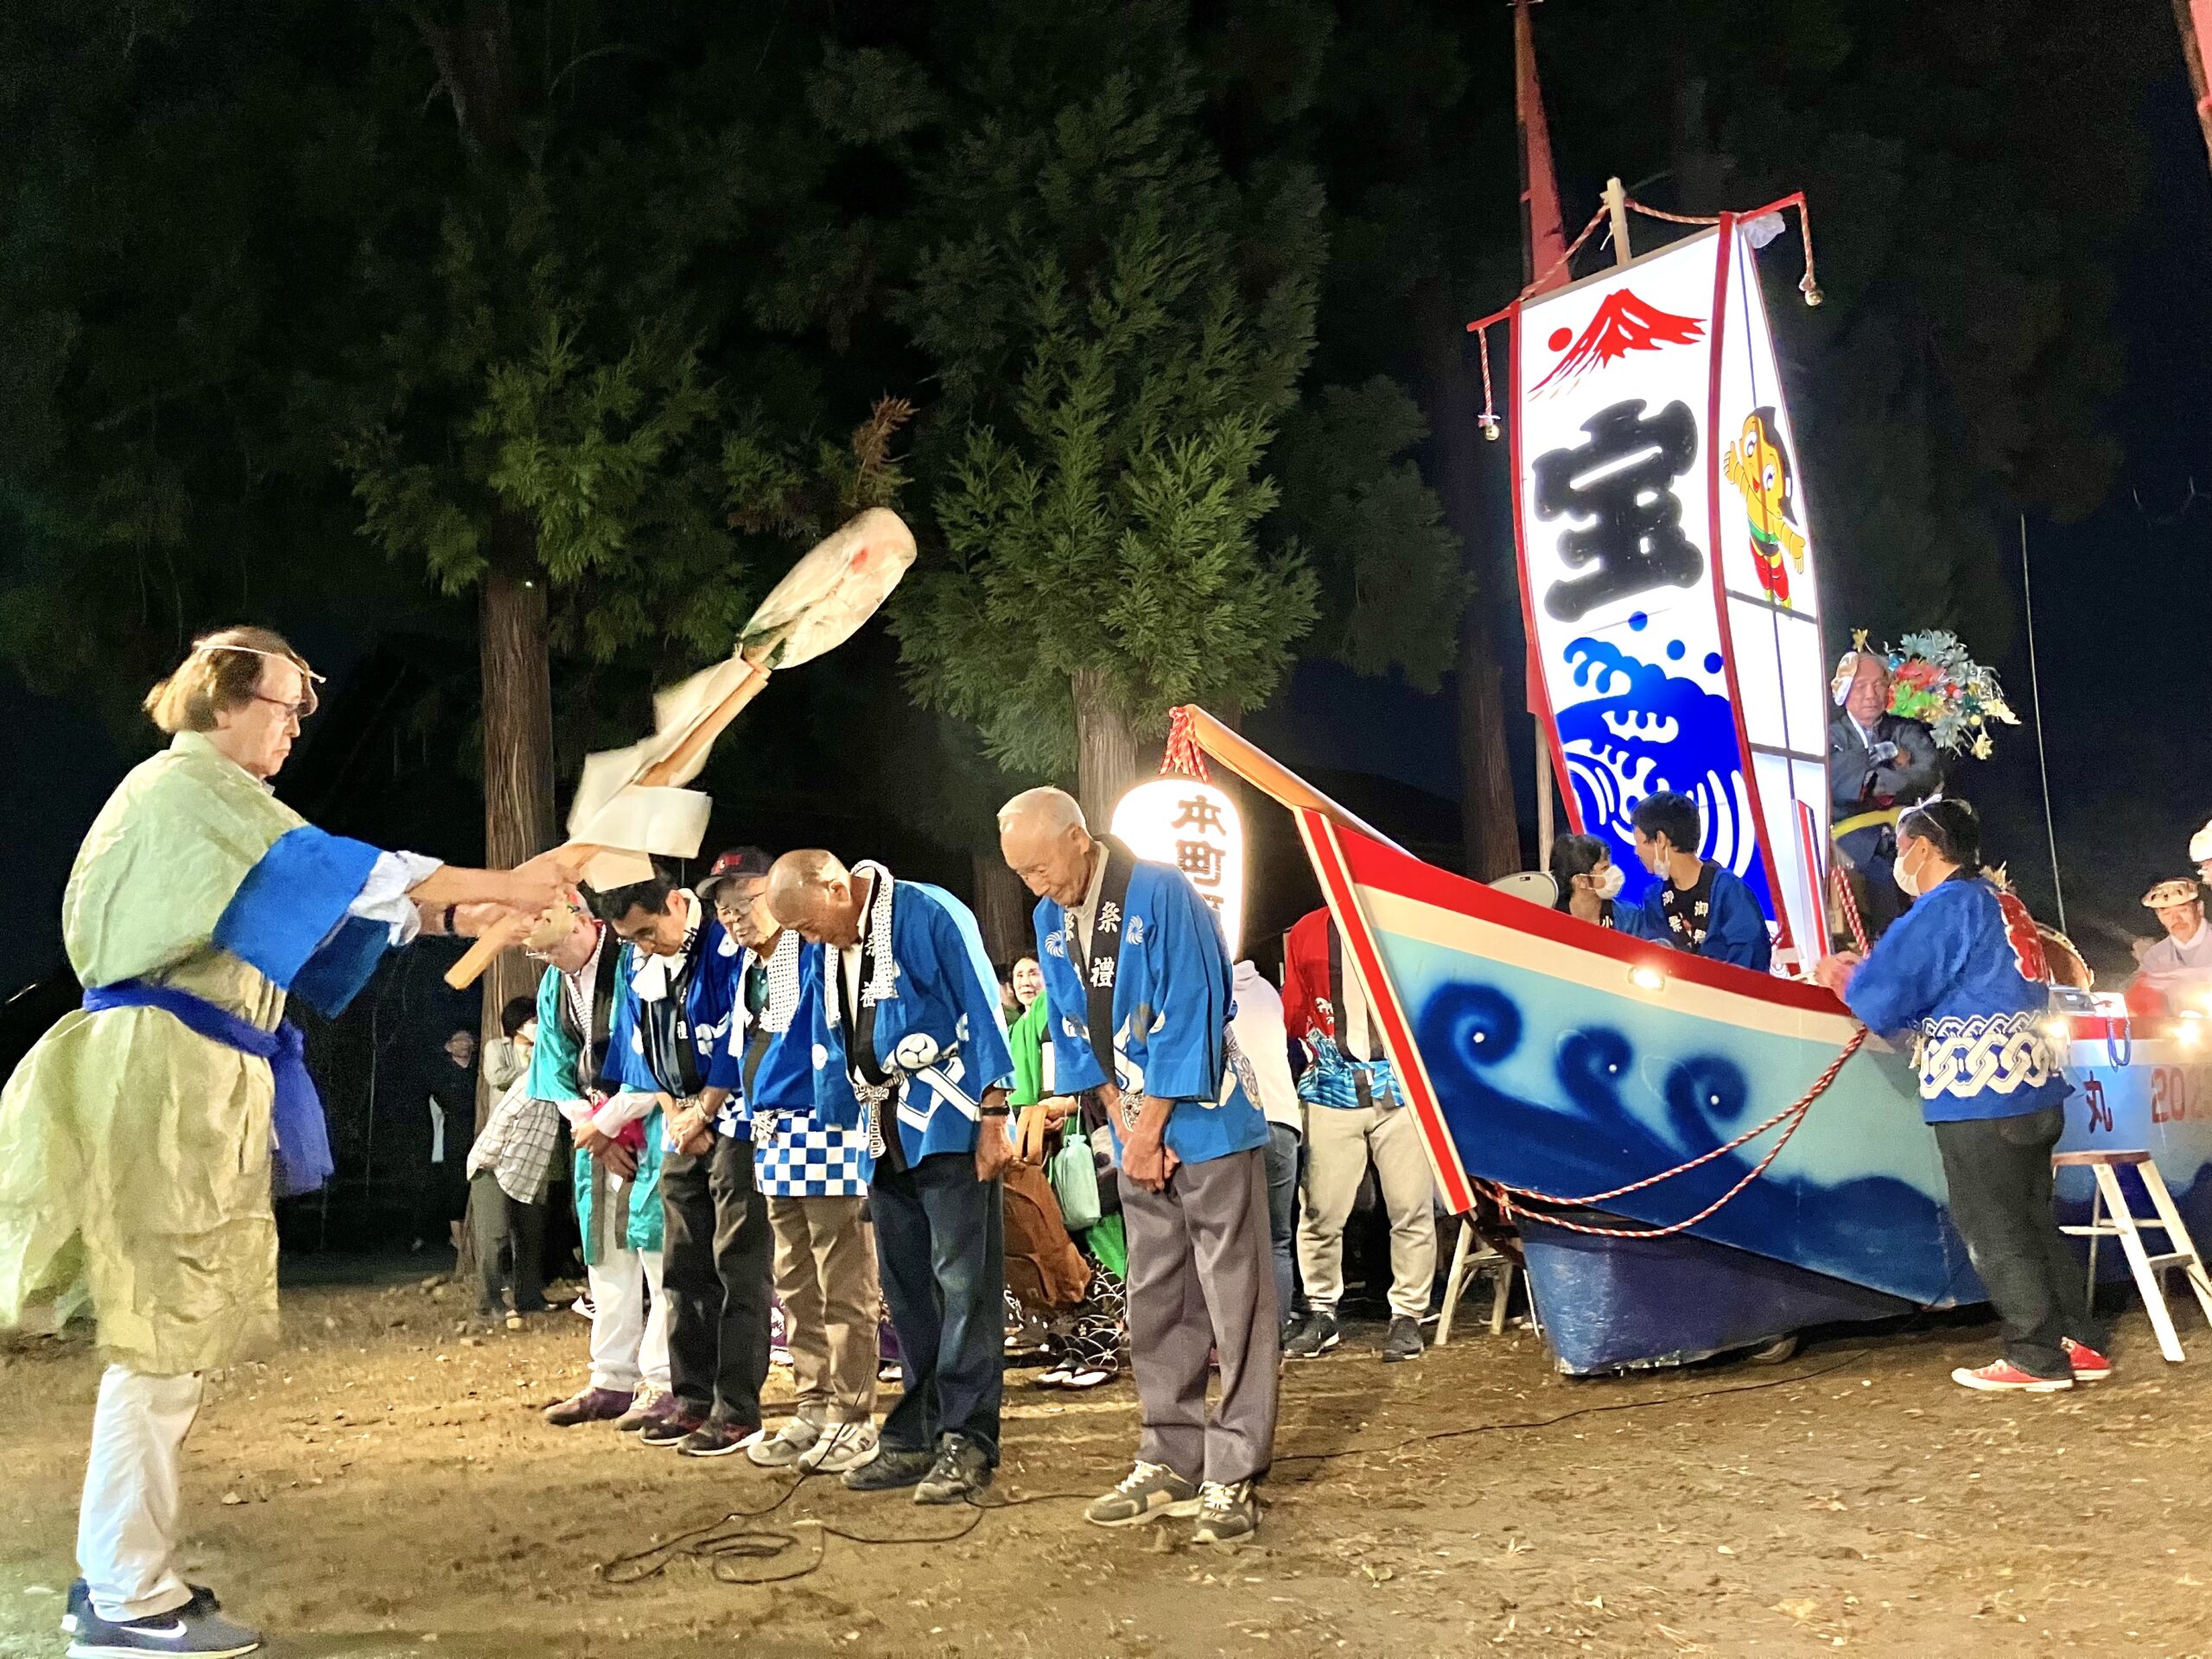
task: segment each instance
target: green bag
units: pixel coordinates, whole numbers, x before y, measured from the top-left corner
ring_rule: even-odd
[[[1061,1209],[1064,1224],[1072,1235],[1097,1224],[1103,1214],[1093,1153],[1087,1137],[1074,1133],[1067,1136],[1061,1150],[1050,1160],[1047,1173]]]

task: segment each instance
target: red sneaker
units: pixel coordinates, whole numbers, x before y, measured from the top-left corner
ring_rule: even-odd
[[[2113,1374],[2113,1364],[2108,1356],[2068,1338],[2061,1343],[2069,1363],[2075,1381],[2083,1382],[2106,1379]]]
[[[2000,1360],[1977,1369],[1958,1368],[1952,1374],[1952,1381],[1967,1389],[1989,1392],[2057,1392],[2072,1388],[2073,1378],[2042,1378],[2025,1372],[2007,1361]]]

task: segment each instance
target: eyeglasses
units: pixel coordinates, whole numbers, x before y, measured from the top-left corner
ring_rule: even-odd
[[[285,710],[289,719],[296,725],[303,724],[305,720],[315,713],[319,705],[318,701],[311,694],[308,698],[296,702],[272,697],[256,692],[251,695],[251,700],[266,702]]]

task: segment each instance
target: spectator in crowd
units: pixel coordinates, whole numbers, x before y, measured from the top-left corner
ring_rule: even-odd
[[[1382,1045],[1382,1034],[1358,976],[1346,966],[1344,943],[1325,907],[1300,918],[1286,938],[1282,1021],[1306,1061],[1298,1083],[1306,1119],[1305,1169],[1298,1245],[1308,1312],[1284,1347],[1291,1359],[1317,1358],[1339,1344],[1344,1229],[1370,1161],[1391,1228],[1390,1318],[1382,1357],[1388,1363],[1418,1359],[1424,1349],[1420,1326],[1431,1302],[1436,1267],[1433,1177],[1419,1132]]]
[[[1942,761],[1929,730],[1923,722],[1889,713],[1892,681],[1886,661],[1876,652],[1853,651],[1840,659],[1830,690],[1840,712],[1829,727],[1828,772],[1837,845],[1864,879],[1864,924],[1876,938],[1902,912],[1905,902],[1891,875],[1897,849],[1894,825],[1898,811],[1936,794],[1942,782]]]
[[[1018,794],[999,812],[1001,852],[1038,899],[1034,925],[1055,1015],[1052,1027],[1058,1088],[1097,1099],[1121,1155],[1120,1192],[1129,1243],[1128,1325],[1143,1427],[1132,1472],[1084,1510],[1091,1523],[1116,1527],[1196,1511],[1193,1542],[1230,1543],[1252,1535],[1260,1520],[1255,1486],[1271,1465],[1277,1410],[1280,1325],[1268,1228],[1266,1126],[1230,1028],[1234,976],[1217,919],[1184,873],[1135,857],[1122,843],[1090,836],[1080,805],[1062,790],[1045,788]],[[1210,1354],[1220,1368],[1219,1404],[1207,1410]]]
[[[1688,953],[1765,973],[1770,969],[1771,944],[1764,916],[1748,886],[1729,868],[1699,855],[1702,829],[1700,810],[1690,796],[1660,791],[1640,801],[1631,813],[1637,858],[1655,880],[1640,906],[1617,909],[1613,918],[1618,929]]]
[[[601,1080],[615,1010],[632,972],[632,953],[601,921],[565,906],[550,913],[527,943],[534,957],[548,963],[540,984],[538,1027],[529,1087],[534,1096],[552,1101],[570,1124],[575,1147],[573,1185],[591,1301],[590,1378],[588,1387],[545,1411],[547,1422],[563,1427],[609,1420],[626,1431],[642,1428],[669,1390],[668,1302],[661,1288],[664,1225],[659,1189],[660,1142],[658,1102],[645,1096],[647,1111],[632,1115],[636,1099],[611,1096]]]
[[[794,1414],[777,1432],[747,1446],[753,1465],[839,1475],[872,1462],[880,1445],[873,1417],[878,1384],[880,1281],[865,1203],[874,1160],[860,1132],[825,1122],[814,1110],[815,1078],[804,1002],[804,941],[777,922],[767,900],[767,859],[762,855],[714,876],[700,889],[742,950],[739,996],[729,1039],[751,1126],[757,1190],[763,1198],[773,1241],[773,1281],[784,1313],[785,1342],[793,1372]]]
[[[492,1068],[493,1049],[506,1044],[499,1071],[518,1056],[521,1070],[511,1072],[483,1130],[472,1144],[467,1163],[470,1184],[468,1209],[478,1281],[478,1317],[487,1321],[501,1314],[503,1296],[512,1291],[511,1327],[519,1325],[524,1316],[543,1311],[543,1259],[548,1188],[563,1134],[562,1117],[555,1103],[531,1094],[528,1069],[538,1025],[532,999],[518,998],[503,1014],[504,1037],[486,1052],[487,1074]]]
[[[1023,1012],[1007,1036],[1015,1073],[1008,1103],[1018,1116],[1017,1143],[1025,1161],[1044,1164],[1068,1235],[1090,1268],[1090,1287],[1077,1307],[1063,1310],[1020,1306],[1010,1285],[1008,1351],[1037,1331],[1050,1362],[1036,1380],[1039,1386],[1084,1390],[1104,1385],[1119,1374],[1126,1348],[1126,1238],[1110,1154],[1096,1154],[1090,1132],[1095,1127],[1103,1139],[1103,1115],[1093,1125],[1073,1102],[1058,1098],[1048,1109],[1055,1066],[1050,1033],[1051,1006],[1035,957],[1024,955],[1014,963],[1009,977]],[[1058,1128],[1047,1128],[1048,1113],[1056,1109],[1066,1114]]]
[[[460,1230],[467,1201],[466,1154],[475,1130],[480,1070],[476,1034],[465,1027],[451,1031],[431,1063],[425,1089],[429,1137],[424,1177],[419,1194],[413,1249],[461,1248]]]
[[[500,1015],[501,1034],[483,1046],[481,1065],[483,1082],[495,1099],[529,1071],[536,1016],[535,995],[511,998]]]
[[[812,944],[806,967],[817,1114],[864,1135],[875,1157],[870,1190],[880,1272],[905,1370],[901,1397],[882,1425],[879,1455],[841,1478],[854,1491],[914,1490],[917,1503],[963,1503],[991,1485],[1001,1453],[1004,1259],[1000,1174],[1014,1155],[1005,1101],[1012,1074],[993,972],[972,913],[950,894],[866,861],[850,870],[825,850],[787,852],[772,870],[769,897],[774,919]]]
[[[1613,863],[1607,843],[1599,837],[1587,834],[1571,833],[1557,836],[1554,842],[1548,866],[1557,892],[1553,907],[1605,928],[1614,926],[1614,905],[1624,882],[1622,870]]]
[[[2178,1001],[2196,1007],[2212,986],[2212,926],[2207,925],[2202,890],[2195,880],[2177,878],[2159,882],[2140,901],[2156,915],[2164,935],[2140,952],[2139,975],[2130,991],[2132,1003],[2139,991],[2151,994],[2152,999],[2171,1005]]]
[[[1863,959],[1848,951],[1824,958],[1815,974],[1871,1031],[1891,1034],[1916,1031],[1920,1039],[1920,1093],[1943,1164],[1952,1217],[2004,1325],[2005,1354],[1994,1363],[1953,1371],[1954,1382],[1978,1391],[2052,1392],[2111,1373],[2086,1300],[2082,1266],[2054,1221],[2052,1150],[2064,1126],[2063,1055],[2046,1031],[2050,1001],[2041,939],[2025,908],[1982,874],[1979,822],[1967,802],[1946,798],[1906,811],[1897,826],[1897,879],[1915,902]]]
[[[740,1451],[761,1428],[760,1389],[768,1368],[768,1306],[772,1236],[756,1185],[749,1120],[739,1089],[741,1057],[729,1049],[742,950],[706,901],[658,862],[646,880],[590,895],[594,909],[639,955],[626,995],[616,1003],[606,1071],[622,1088],[658,1099],[664,1116],[661,1183],[664,1217],[663,1283],[669,1302],[671,1396],[657,1419],[639,1430],[644,1445],[673,1446],[684,1457],[719,1457]],[[765,855],[747,848],[717,859],[713,872],[729,875],[765,867]]]
[[[1250,1064],[1270,1138],[1266,1151],[1270,1241],[1279,1309],[1286,1342],[1297,1325],[1294,1257],[1304,1112],[1291,1070],[1281,996],[1251,960],[1236,963],[1234,984],[1235,1012],[1232,1025],[1240,1048]]]

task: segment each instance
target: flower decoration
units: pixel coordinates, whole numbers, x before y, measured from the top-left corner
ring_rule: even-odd
[[[2020,721],[2007,702],[1995,671],[1974,660],[1956,635],[1942,629],[1910,632],[1886,652],[1891,679],[1891,713],[1925,723],[1940,748],[1986,760],[1993,751],[1989,728],[1994,723],[2018,726]],[[1865,632],[1854,635],[1855,648],[1866,650]]]

